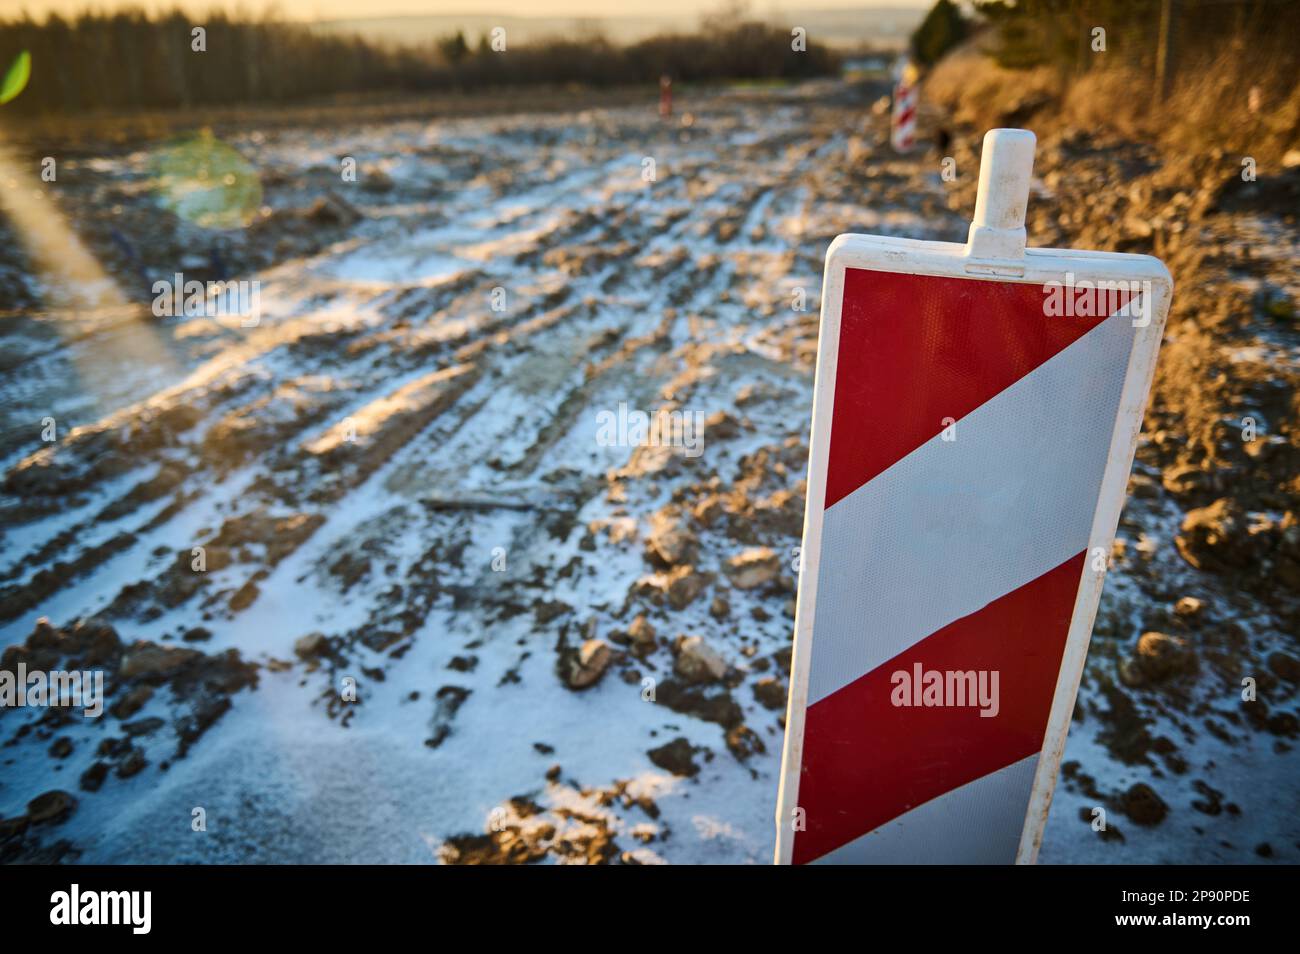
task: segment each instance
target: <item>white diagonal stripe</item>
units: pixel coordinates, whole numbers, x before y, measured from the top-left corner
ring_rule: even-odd
[[[1016,857],[1038,759],[1038,753],[943,794],[822,856],[814,864],[1011,864]]]
[[[842,688],[939,629],[1035,579],[1087,547],[1133,340],[1131,320],[1110,318],[956,423],[953,442],[936,436],[824,512],[808,695],[809,705]]]

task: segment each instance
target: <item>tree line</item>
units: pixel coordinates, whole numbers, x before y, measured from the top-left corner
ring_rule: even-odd
[[[657,81],[664,73],[682,81],[741,79],[792,79],[833,74],[839,69],[836,55],[824,46],[808,40],[805,51],[794,51],[788,29],[743,18],[706,22],[697,33],[662,35],[620,46],[595,33],[508,46],[501,52],[485,36],[476,45],[458,34],[419,46],[393,46],[274,19],[213,14],[199,18],[178,12],[150,15],[137,10],[110,14],[89,12],[70,20],[55,15],[39,22],[28,16],[0,21],[0,73],[24,51],[31,55],[31,74],[27,87],[3,109],[25,114],[71,114],[91,111],[280,102],[368,91],[430,91],[530,84],[628,84]]]

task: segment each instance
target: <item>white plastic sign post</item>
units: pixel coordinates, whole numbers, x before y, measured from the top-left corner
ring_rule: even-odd
[[[1036,138],[1026,130],[997,129],[985,136],[975,213],[966,245],[846,234],[833,241],[826,259],[797,615],[777,826],[777,862],[986,863],[1032,862],[1037,856],[1172,292],[1171,278],[1162,263],[1148,256],[1026,247],[1025,219]]]

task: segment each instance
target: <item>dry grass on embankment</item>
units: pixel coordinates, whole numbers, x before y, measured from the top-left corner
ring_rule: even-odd
[[[924,81],[926,98],[948,110],[957,122],[986,128],[1029,123],[1041,134],[1069,126],[1108,131],[1188,156],[1218,151],[1254,157],[1261,171],[1279,167],[1286,152],[1300,145],[1300,85],[1296,85],[1293,61],[1284,52],[1260,50],[1239,39],[1225,40],[1218,53],[1180,71],[1173,79],[1167,101],[1159,103],[1150,71],[1113,67],[1070,76],[1048,66],[1019,70],[1003,69],[984,51],[990,41],[985,33],[941,61]],[[1255,109],[1251,109],[1251,87],[1256,88]]]
[[[942,60],[924,80],[922,99],[953,132],[959,167],[977,165],[979,138],[985,129],[1014,125],[1032,129],[1040,140],[1035,169],[1050,193],[1032,201],[1027,224],[1033,244],[1155,254],[1165,262],[1177,288],[1167,326],[1171,332],[1158,366],[1147,427],[1176,421],[1182,443],[1176,463],[1216,471],[1227,448],[1242,449],[1239,438],[1224,444],[1225,418],[1268,411],[1273,433],[1288,438],[1291,454],[1300,453],[1300,398],[1286,398],[1297,373],[1274,353],[1254,367],[1241,356],[1261,341],[1294,341],[1297,307],[1284,250],[1295,242],[1300,195],[1300,170],[1294,169],[1300,141],[1300,87],[1294,86],[1294,55],[1280,49],[1247,55],[1242,42],[1226,38],[1217,50],[1177,73],[1165,103],[1155,102],[1153,77],[1113,66],[1072,76],[1050,67],[1014,70],[1000,67],[986,51],[992,40],[985,32]],[[1300,478],[1288,484],[1289,465],[1263,469],[1267,490],[1252,504],[1277,507],[1300,490]],[[1243,175],[1245,157],[1255,161],[1255,179]],[[964,201],[973,203],[974,180],[956,186],[971,193]]]

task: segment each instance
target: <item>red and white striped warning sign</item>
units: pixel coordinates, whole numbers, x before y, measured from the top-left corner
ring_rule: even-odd
[[[891,123],[891,144],[893,149],[900,154],[910,152],[915,142],[916,113],[919,99],[918,72],[910,62],[903,62],[898,68],[893,91]]]
[[[1145,256],[1025,248],[1024,218],[1035,138],[1024,130],[993,130],[985,139],[975,219],[967,245],[843,235],[832,244],[826,265],[800,585],[778,824],[778,862],[1032,862],[1050,800],[1171,294],[1171,281],[1162,263]]]

